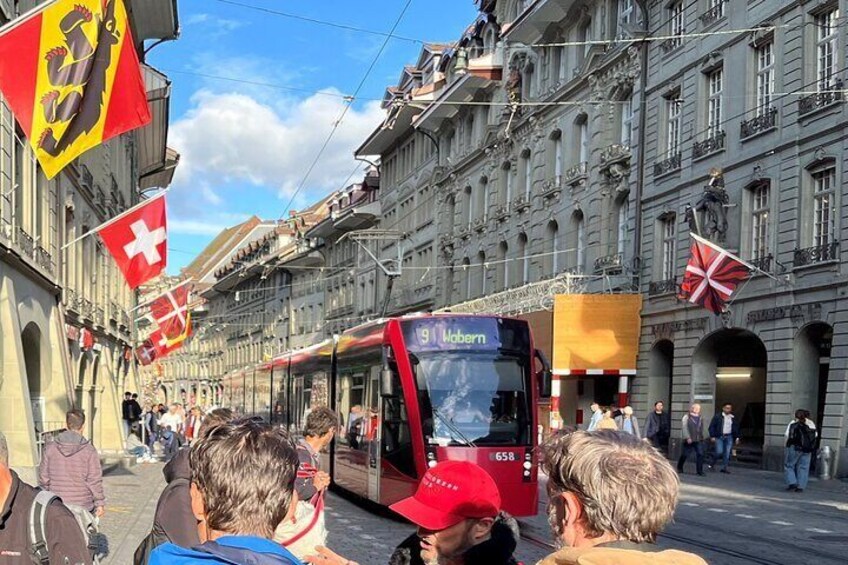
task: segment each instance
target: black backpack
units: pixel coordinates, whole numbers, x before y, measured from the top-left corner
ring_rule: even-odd
[[[163,544],[171,541],[167,534],[154,524],[152,530],[142,541],[135,551],[133,561],[133,565],[147,565],[149,561],[152,551],[157,547]],[[176,478],[165,488],[173,488],[172,485],[187,484],[190,480],[183,478]],[[159,516],[159,503],[165,498],[160,495],[159,502],[154,516]]]
[[[809,427],[806,423],[796,422],[793,426],[792,432],[790,435],[793,445],[798,449],[804,453],[810,453],[815,452],[816,432]]]

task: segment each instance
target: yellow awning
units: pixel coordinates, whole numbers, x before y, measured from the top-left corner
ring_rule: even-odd
[[[621,295],[559,295],[555,297],[554,314],[554,330],[553,373],[559,375],[585,374],[589,375],[612,374],[635,374],[640,334],[640,315],[643,296],[634,294]]]

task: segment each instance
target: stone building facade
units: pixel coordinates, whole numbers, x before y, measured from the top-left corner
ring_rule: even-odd
[[[166,148],[169,83],[164,75],[144,65],[153,119],[149,126],[121,136],[83,155],[50,182],[43,174],[26,139],[4,101],[0,107],[0,247],[4,248],[0,265],[0,285],[2,289],[0,367],[0,427],[9,440],[13,466],[28,467],[38,464],[42,432],[64,428],[64,414],[72,405],[83,409],[87,415],[86,434],[101,451],[123,451],[120,404],[123,390],[139,390],[129,353],[133,339],[130,312],[136,302],[135,293],[129,290],[110,255],[94,236],[62,248],[65,244],[139,202],[141,189],[167,187],[179,156]],[[131,22],[142,60],[145,39],[176,39],[178,27],[174,2],[127,0],[133,12]],[[0,2],[0,25],[37,5],[37,1]]]
[[[846,34],[838,23],[846,10],[843,2],[761,1],[651,4],[650,22],[665,22],[665,35],[717,32],[700,40],[674,38],[649,44],[645,153],[648,178],[643,201],[642,291],[646,294],[638,376],[633,383],[633,400],[638,412],[645,414],[656,399],[670,405],[675,432],[690,402],[699,401],[708,417],[725,402],[733,403],[744,436],[738,457],[776,470],[781,467],[785,430],[796,408],[808,409],[821,432],[822,442],[836,451],[841,474],[846,474],[846,369],[848,365],[848,320],[845,309],[845,265],[841,252],[848,230],[844,213],[846,117],[842,91],[846,52]],[[676,299],[676,289],[689,257],[690,231],[694,229],[762,270],[738,291],[726,314],[718,317]],[[720,33],[738,29],[757,29],[752,32]]]

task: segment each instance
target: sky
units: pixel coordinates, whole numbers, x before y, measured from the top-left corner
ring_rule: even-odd
[[[414,64],[422,47],[418,41],[455,41],[476,16],[474,0],[413,0],[393,34],[388,42],[303,189],[294,194],[347,103],[343,96],[354,93],[386,40],[384,36],[323,25],[244,7],[249,6],[386,33],[390,31],[408,0],[179,0],[181,39],[159,45],[149,52],[147,62],[166,73],[172,81],[169,145],[182,154],[169,197],[169,273],[176,274],[222,230],[255,214],[270,221],[282,217],[294,195],[292,209],[301,209],[334,190],[361,179],[352,153],[383,120],[379,102],[387,86],[396,85],[405,64]]]

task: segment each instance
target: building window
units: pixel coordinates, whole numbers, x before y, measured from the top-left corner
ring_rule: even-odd
[[[470,226],[474,218],[474,200],[471,186],[467,186],[465,190],[466,198],[466,224]]]
[[[835,168],[831,167],[813,174],[814,186],[814,206],[813,243],[815,247],[822,247],[827,246],[834,242],[834,223],[836,172]]]
[[[630,148],[632,133],[633,110],[632,103],[632,95],[628,95],[628,98],[619,103],[620,109],[620,144]]]
[[[682,36],[685,32],[684,23],[684,5],[682,0],[677,2],[676,2],[668,8],[669,35],[672,36],[669,40],[668,47],[669,50],[676,48],[682,44]]]
[[[563,169],[562,155],[563,149],[563,143],[561,133],[558,133],[554,141],[554,177],[558,186],[561,182]]]
[[[838,60],[838,45],[837,40],[839,11],[838,7],[816,15],[815,20],[817,55],[817,77],[819,91],[832,89],[836,77]]]
[[[486,256],[484,251],[480,251],[478,255],[480,283],[479,286],[480,296],[486,296],[487,292],[487,284],[486,261]]]
[[[589,155],[589,141],[588,118],[585,114],[581,114],[576,121],[576,137],[574,145],[576,152],[575,156],[577,163],[584,163],[588,161]]]
[[[477,194],[478,201],[475,207],[476,212],[478,217],[485,221],[488,219],[488,208],[490,200],[490,189],[488,179],[486,176],[480,178]]]
[[[671,97],[665,99],[666,121],[666,132],[665,146],[667,158],[671,158],[677,155],[680,151],[681,115],[681,102],[678,97],[678,93],[674,93]]]
[[[719,19],[725,16],[725,4],[727,0],[709,0],[709,10],[713,15],[715,19]]]
[[[676,216],[672,214],[663,219],[661,223],[662,247],[662,261],[661,280],[670,280],[675,278],[676,248]]]
[[[502,181],[501,183],[502,191],[501,195],[502,203],[507,204],[512,201],[513,191],[513,176],[511,164],[508,160],[503,165],[501,169]]]
[[[752,208],[752,260],[757,261],[766,258],[769,254],[769,195],[770,186],[766,183],[761,183],[754,188],[752,192],[753,205]]]
[[[518,237],[515,266],[516,266],[516,275],[513,280],[519,281],[523,284],[527,284],[529,281],[530,269],[530,262],[529,257],[527,254],[527,235],[521,232]]]
[[[550,243],[548,254],[544,262],[546,269],[545,275],[555,275],[559,269],[559,245],[558,241],[559,237],[558,224],[555,220],[548,223],[546,236]]]
[[[592,22],[590,18],[579,28],[578,37],[578,43],[582,43],[582,49],[580,52],[581,58],[579,62],[580,64],[584,63],[592,46],[591,42],[592,40]]]
[[[632,28],[636,22],[636,9],[634,0],[618,0],[618,17],[616,38],[623,38],[627,37]]]
[[[576,232],[577,236],[576,251],[577,255],[576,264],[577,269],[582,272],[584,267],[586,244],[585,222],[582,212],[577,212],[575,216]]]
[[[723,69],[720,68],[710,72],[707,78],[708,82],[708,108],[707,123],[708,135],[710,138],[717,137],[720,133],[722,129],[722,103],[723,81]]]
[[[507,258],[509,249],[507,242],[504,241],[499,244],[497,259],[498,259],[497,271],[500,279],[499,281],[498,289],[503,290],[509,288],[510,282],[510,266]]]
[[[757,72],[757,116],[761,116],[767,114],[771,109],[774,90],[774,81],[775,77],[774,68],[773,42],[769,41],[756,48]]]
[[[463,267],[463,273],[465,280],[465,285],[464,300],[469,300],[472,296],[472,279],[473,281],[472,272],[470,266],[470,261],[468,258],[464,258],[462,263]]]
[[[618,206],[618,219],[617,223],[618,227],[617,240],[617,253],[622,254],[625,252],[625,247],[629,231],[629,199],[625,196],[620,202]]]
[[[524,152],[522,156],[523,173],[524,191],[525,196],[529,198],[532,188],[533,180],[532,157],[529,149]]]

